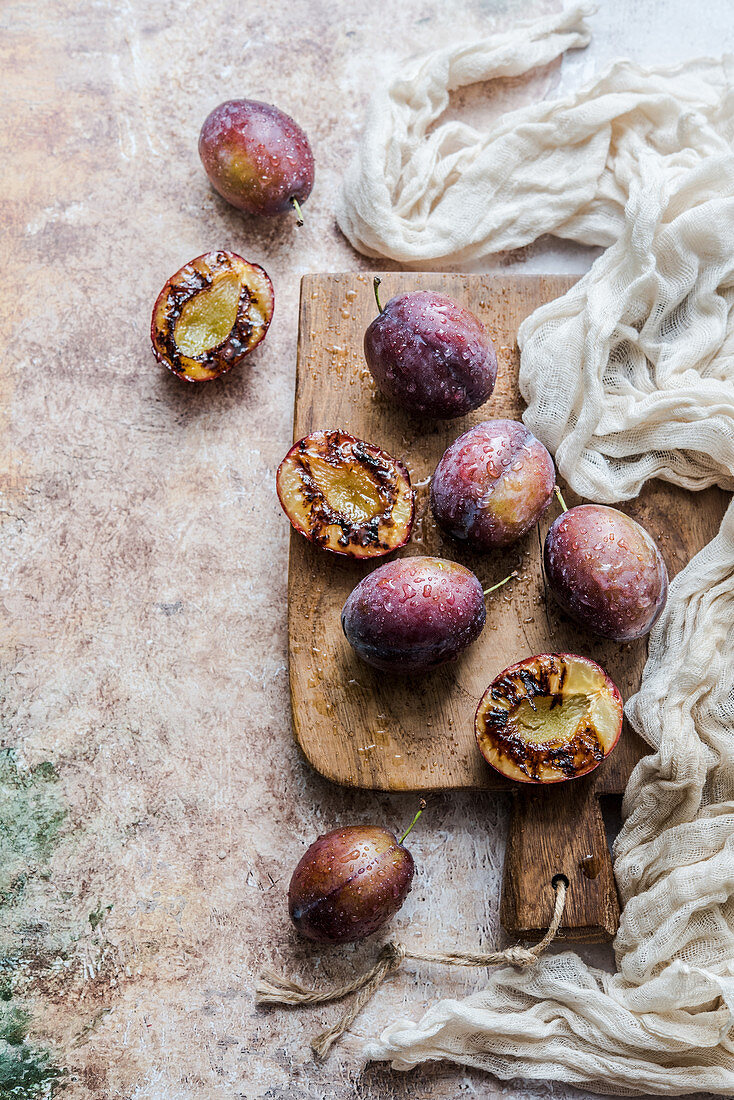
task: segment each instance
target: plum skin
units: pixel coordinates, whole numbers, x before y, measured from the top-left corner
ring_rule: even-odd
[[[482,422],[461,435],[444,453],[433,476],[431,487],[431,507],[438,525],[450,535],[481,550],[507,546],[517,540],[538,522],[551,501],[555,484],[555,468],[548,450],[521,422],[503,419]]]
[[[364,339],[364,352],[368,367],[379,389],[400,405],[419,415],[448,419],[463,415],[481,406],[492,394],[497,374],[497,359],[493,344],[480,321],[468,310],[449,297],[432,291],[417,291],[393,297],[367,328]]]
[[[198,147],[203,166],[212,185],[219,194],[235,207],[249,214],[272,216],[290,210],[294,197],[300,204],[308,198],[314,183],[314,159],[306,134],[292,118],[273,105],[256,100],[230,100],[219,105],[208,115],[201,128]]]
[[[482,586],[474,574],[459,563],[430,557],[406,557],[389,562],[375,570],[357,584],[345,602],[341,617],[344,634],[356,653],[368,664],[383,671],[410,673],[429,671],[453,659],[479,636],[486,622],[486,608]]]
[[[631,641],[647,634],[661,613],[667,599],[668,579],[665,563],[651,535],[632,518],[616,509],[602,505],[586,504],[572,508],[558,517],[549,529],[544,548],[544,565],[549,587],[560,606],[576,621],[596,634],[618,641]]]
[[[321,943],[340,944],[362,939],[385,924],[402,905],[411,888],[415,868],[412,856],[387,829],[374,826],[352,826],[332,831],[318,838],[309,848],[296,867],[289,886],[289,914],[299,932],[308,938]]]

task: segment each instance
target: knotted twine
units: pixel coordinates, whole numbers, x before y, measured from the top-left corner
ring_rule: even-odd
[[[511,946],[503,950],[486,953],[463,951],[440,953],[412,949],[399,942],[388,942],[383,947],[374,966],[344,985],[326,991],[308,990],[287,978],[269,971],[264,971],[255,987],[256,1003],[285,1006],[310,1005],[334,1002],[354,993],[358,994],[353,1002],[332,1027],[314,1037],[310,1046],[318,1058],[324,1058],[334,1044],[352,1024],[361,1010],[385,979],[400,968],[406,959],[410,959],[449,965],[486,967],[507,964],[521,968],[532,966],[555,938],[562,919],[568,881],[560,874],[551,881],[555,891],[554,909],[548,931],[534,947]]]
[[[589,86],[562,99],[509,112],[484,133],[457,121],[439,123],[452,89],[497,76],[517,76],[589,41],[586,4],[478,42],[449,47],[406,65],[406,75],[374,95],[357,155],[345,179],[338,223],[357,250],[412,265],[435,267],[525,245],[546,233],[607,249],[567,295],[540,308],[520,326],[520,387],[528,406],[523,419],[554,453],[559,470],[576,492],[600,503],[630,499],[653,476],[693,489],[734,486],[734,66],[731,56],[653,70],[618,61]],[[437,1057],[489,1070],[499,1077],[562,1081],[615,1094],[710,1092],[734,1096],[734,507],[729,508],[717,537],[675,578],[664,613],[652,631],[640,692],[625,707],[630,723],[654,749],[634,770],[623,803],[625,823],[615,845],[615,874],[624,906],[615,948],[618,973],[609,976],[567,951],[521,971],[502,967],[471,998],[438,1002],[418,1021],[396,1020],[364,1052],[403,1070]]]

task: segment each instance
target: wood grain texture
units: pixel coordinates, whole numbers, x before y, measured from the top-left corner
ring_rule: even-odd
[[[597,796],[622,791],[645,746],[628,727],[613,755],[587,780],[552,791],[518,790],[487,766],[476,748],[473,723],[477,701],[492,678],[514,661],[544,651],[571,651],[592,657],[607,669],[626,699],[637,689],[646,657],[647,639],[621,645],[589,634],[563,615],[543,589],[541,544],[558,508],[552,506],[539,526],[513,547],[487,555],[473,554],[437,530],[427,500],[431,475],[445,448],[468,427],[490,417],[520,418],[524,407],[517,384],[519,361],[516,335],[520,322],[538,306],[564,293],[576,280],[565,276],[505,276],[387,273],[382,276],[382,301],[409,289],[435,289],[457,298],[480,317],[496,344],[499,363],[498,383],[489,402],[471,415],[446,423],[421,420],[394,406],[375,389],[362,354],[363,333],[375,313],[370,276],[362,274],[308,275],[302,281],[293,440],[317,428],[342,428],[384,448],[407,464],[416,492],[416,522],[411,540],[400,555],[431,554],[462,561],[488,586],[517,569],[519,576],[488,599],[488,623],[480,639],[457,661],[423,677],[393,677],[368,668],[353,652],[341,633],[340,610],[352,587],[378,563],[359,563],[324,553],[295,532],[291,535],[289,577],[289,631],[291,695],[295,736],[311,764],[325,777],[344,785],[385,790],[426,790],[464,788],[514,791],[513,825],[506,863],[502,912],[504,927],[517,934],[532,934],[547,923],[552,903],[551,875],[563,871],[571,882],[564,934],[575,939],[609,939],[616,931],[619,909]],[[716,533],[725,505],[725,495],[716,490],[694,495],[658,482],[625,508],[655,535],[672,576]],[[579,501],[561,482],[569,506]]]
[[[562,938],[579,942],[603,942],[613,939],[618,927],[620,911],[610,854],[598,798],[594,775],[580,780],[547,788],[534,787],[518,791],[514,794],[504,869],[500,918],[506,930],[517,937],[540,938],[547,929],[554,902],[553,879],[558,873],[566,876],[568,888],[561,932]]]

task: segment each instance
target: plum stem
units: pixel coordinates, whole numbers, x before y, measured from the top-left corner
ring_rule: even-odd
[[[419,808],[412,821],[399,840],[401,846],[413,828],[426,807],[426,800],[420,799]]]
[[[303,226],[304,222],[302,210],[300,205],[296,197],[292,195],[290,202],[294,209],[296,213],[297,217],[296,225],[299,227]]]
[[[554,492],[563,511],[564,512],[568,511],[568,508],[566,504],[560,489],[558,485],[554,485]]]
[[[374,294],[378,309],[379,313],[382,314],[384,310],[381,304],[379,294],[379,287],[381,283],[381,279],[376,275],[373,280],[373,286]]]
[[[485,597],[491,593],[506,584],[510,580],[518,575],[518,570],[514,570],[505,578],[499,582],[488,588],[483,590]]]

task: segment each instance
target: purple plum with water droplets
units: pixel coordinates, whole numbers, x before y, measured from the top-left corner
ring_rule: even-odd
[[[665,563],[651,535],[636,521],[619,510],[604,505],[586,504],[571,508],[556,519],[547,534],[544,551],[544,564],[549,587],[558,603],[574,620],[595,633],[619,641],[629,641],[647,634],[661,613],[667,599],[668,579]]]
[[[444,453],[433,476],[431,488],[431,505],[434,516],[440,527],[453,537],[479,550],[487,550],[512,544],[536,524],[550,504],[555,484],[555,468],[550,454],[540,441],[519,421],[496,419],[481,423],[460,436]]]
[[[385,564],[361,580],[344,603],[341,619],[345,636],[358,655],[367,663],[381,670],[403,673],[425,672],[455,658],[479,636],[485,624],[486,612],[483,588],[474,573],[458,563],[433,557],[406,557]]]
[[[296,867],[289,886],[289,913],[298,931],[309,939],[323,943],[340,944],[362,939],[384,925],[402,905],[411,888],[415,867],[411,854],[387,829],[375,826],[349,826],[328,833],[318,838],[309,848]]]
[[[387,396],[416,415],[445,419],[462,416],[485,403],[493,391],[497,374],[497,359],[493,344],[478,317],[448,296],[430,291],[417,291],[393,297],[365,331],[364,352],[368,367],[378,387]]]
[[[307,136],[293,119],[273,105],[258,101],[241,99],[226,101],[214,109],[205,120],[199,136],[199,154],[208,177],[215,190],[234,206],[249,214],[273,216],[295,208],[300,220],[300,205],[308,198],[314,183],[314,160]]]

